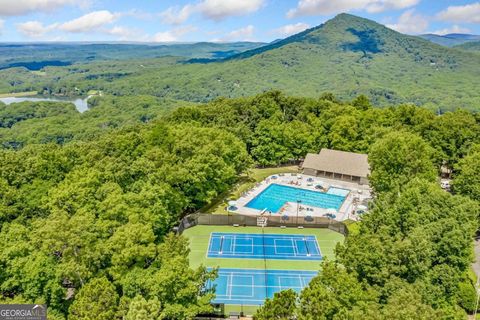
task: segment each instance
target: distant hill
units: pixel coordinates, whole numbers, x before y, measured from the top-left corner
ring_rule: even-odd
[[[461,49],[463,50],[480,52],[480,41],[472,41],[474,42],[470,42],[455,46],[453,47],[456,48]]]
[[[420,35],[421,38],[425,39],[437,44],[444,46],[451,47],[460,45],[469,42],[480,41],[480,35],[464,34],[453,33],[453,34],[440,35],[434,34],[428,34]]]
[[[461,107],[480,110],[480,79],[477,74],[480,70],[480,58],[475,55],[443,47],[417,37],[401,34],[373,21],[348,14],[341,14],[324,24],[307,30],[277,42],[229,57],[225,60],[207,65],[197,64],[181,66],[175,71],[158,71],[165,76],[160,78],[153,73],[135,77],[136,81],[155,78],[158,88],[168,88],[164,90],[146,89],[154,94],[174,97],[178,99],[191,99],[208,100],[218,96],[237,96],[248,95],[271,89],[279,89],[295,95],[318,96],[327,91],[332,92],[345,99],[352,98],[360,94],[365,94],[371,98],[375,104],[382,105],[406,102],[436,106],[446,109]],[[123,87],[128,79],[124,79],[120,82]],[[184,81],[178,75],[189,76]],[[171,73],[172,78],[164,75]]]
[[[211,58],[215,59],[224,58],[252,49],[265,45],[265,43],[255,42],[214,43],[204,42],[198,42],[200,43],[174,44],[117,43],[0,43],[0,69],[15,67],[24,67],[31,70],[39,70],[46,66],[59,66],[98,61],[117,60],[140,59],[156,58],[167,56],[174,56],[190,58]]]
[[[330,91],[342,99],[352,99],[361,94],[367,95],[375,105],[382,106],[401,103],[411,103],[449,110],[460,108],[480,111],[480,54],[441,46],[415,36],[404,35],[373,21],[348,14],[341,14],[323,24],[279,41],[208,63],[188,63],[189,59],[162,58],[145,61],[105,63],[95,63],[65,67],[50,67],[41,75],[33,75],[18,69],[19,76],[0,72],[0,89],[7,90],[15,83],[15,90],[41,90],[53,93],[83,93],[96,89],[117,95],[128,94],[144,94],[189,101],[208,101],[222,96],[229,97],[247,96],[269,90],[281,90],[291,95],[316,97]],[[22,84],[17,81],[18,77],[22,78]]]

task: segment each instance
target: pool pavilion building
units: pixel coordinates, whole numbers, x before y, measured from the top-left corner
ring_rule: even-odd
[[[368,175],[370,174],[370,170],[368,162],[368,156],[364,154],[327,149],[324,148],[317,154],[308,153],[302,165],[303,173],[309,175],[354,182],[361,184],[368,184]]]

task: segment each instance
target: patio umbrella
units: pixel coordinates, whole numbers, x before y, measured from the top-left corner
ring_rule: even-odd
[[[231,207],[236,207],[237,204],[236,201],[232,200],[228,202],[228,206]]]
[[[368,208],[367,206],[363,205],[358,205],[357,207],[357,211],[358,210],[366,211]]]
[[[337,214],[337,210],[333,208],[329,208],[325,211],[327,211],[327,214]]]

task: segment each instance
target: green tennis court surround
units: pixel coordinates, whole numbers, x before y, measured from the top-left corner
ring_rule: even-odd
[[[182,234],[189,239],[191,252],[189,256],[191,267],[197,267],[201,265],[211,268],[218,267],[219,271],[218,278],[206,285],[216,287],[216,298],[211,302],[224,304],[226,311],[246,312],[253,313],[258,306],[264,303],[264,299],[272,296],[276,292],[290,288],[298,292],[303,289],[318,272],[320,265],[319,257],[333,259],[335,246],[344,240],[344,236],[340,233],[326,228],[307,228],[303,229],[293,228],[267,227],[243,227],[204,225],[199,225],[185,229]],[[304,260],[316,254],[316,259]],[[229,258],[221,257],[224,253]],[[278,253],[279,258],[274,256]],[[244,256],[246,252],[249,257]]]
[[[262,234],[262,228],[258,227],[243,227],[221,226],[200,225],[184,230],[183,235],[189,239],[191,252],[189,256],[191,266],[195,267],[202,265],[209,267],[232,268],[261,269],[265,269],[264,261],[261,259],[239,259],[231,258],[227,259],[217,258],[208,258],[209,243],[211,234],[216,232],[223,233],[235,233]],[[312,228],[304,229],[271,227],[264,228],[265,235],[273,234],[286,235],[310,235],[315,237],[321,252],[322,258],[334,259],[334,249],[337,243],[343,242],[344,236],[337,232],[324,228]],[[320,260],[307,261],[303,260],[296,261],[294,260],[266,260],[267,269],[284,270],[319,270]]]
[[[234,233],[220,233],[216,232],[211,234],[208,252],[208,258],[224,258],[247,259],[264,259],[287,260],[321,260],[322,256],[315,236],[309,235],[300,235],[264,234]]]

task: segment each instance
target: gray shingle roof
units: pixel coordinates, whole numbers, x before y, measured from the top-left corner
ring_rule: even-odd
[[[368,156],[365,154],[361,154],[349,152],[327,149],[322,149],[319,154],[308,153],[303,164],[303,168],[307,168],[353,176],[366,177],[369,175],[370,171],[368,161]]]

